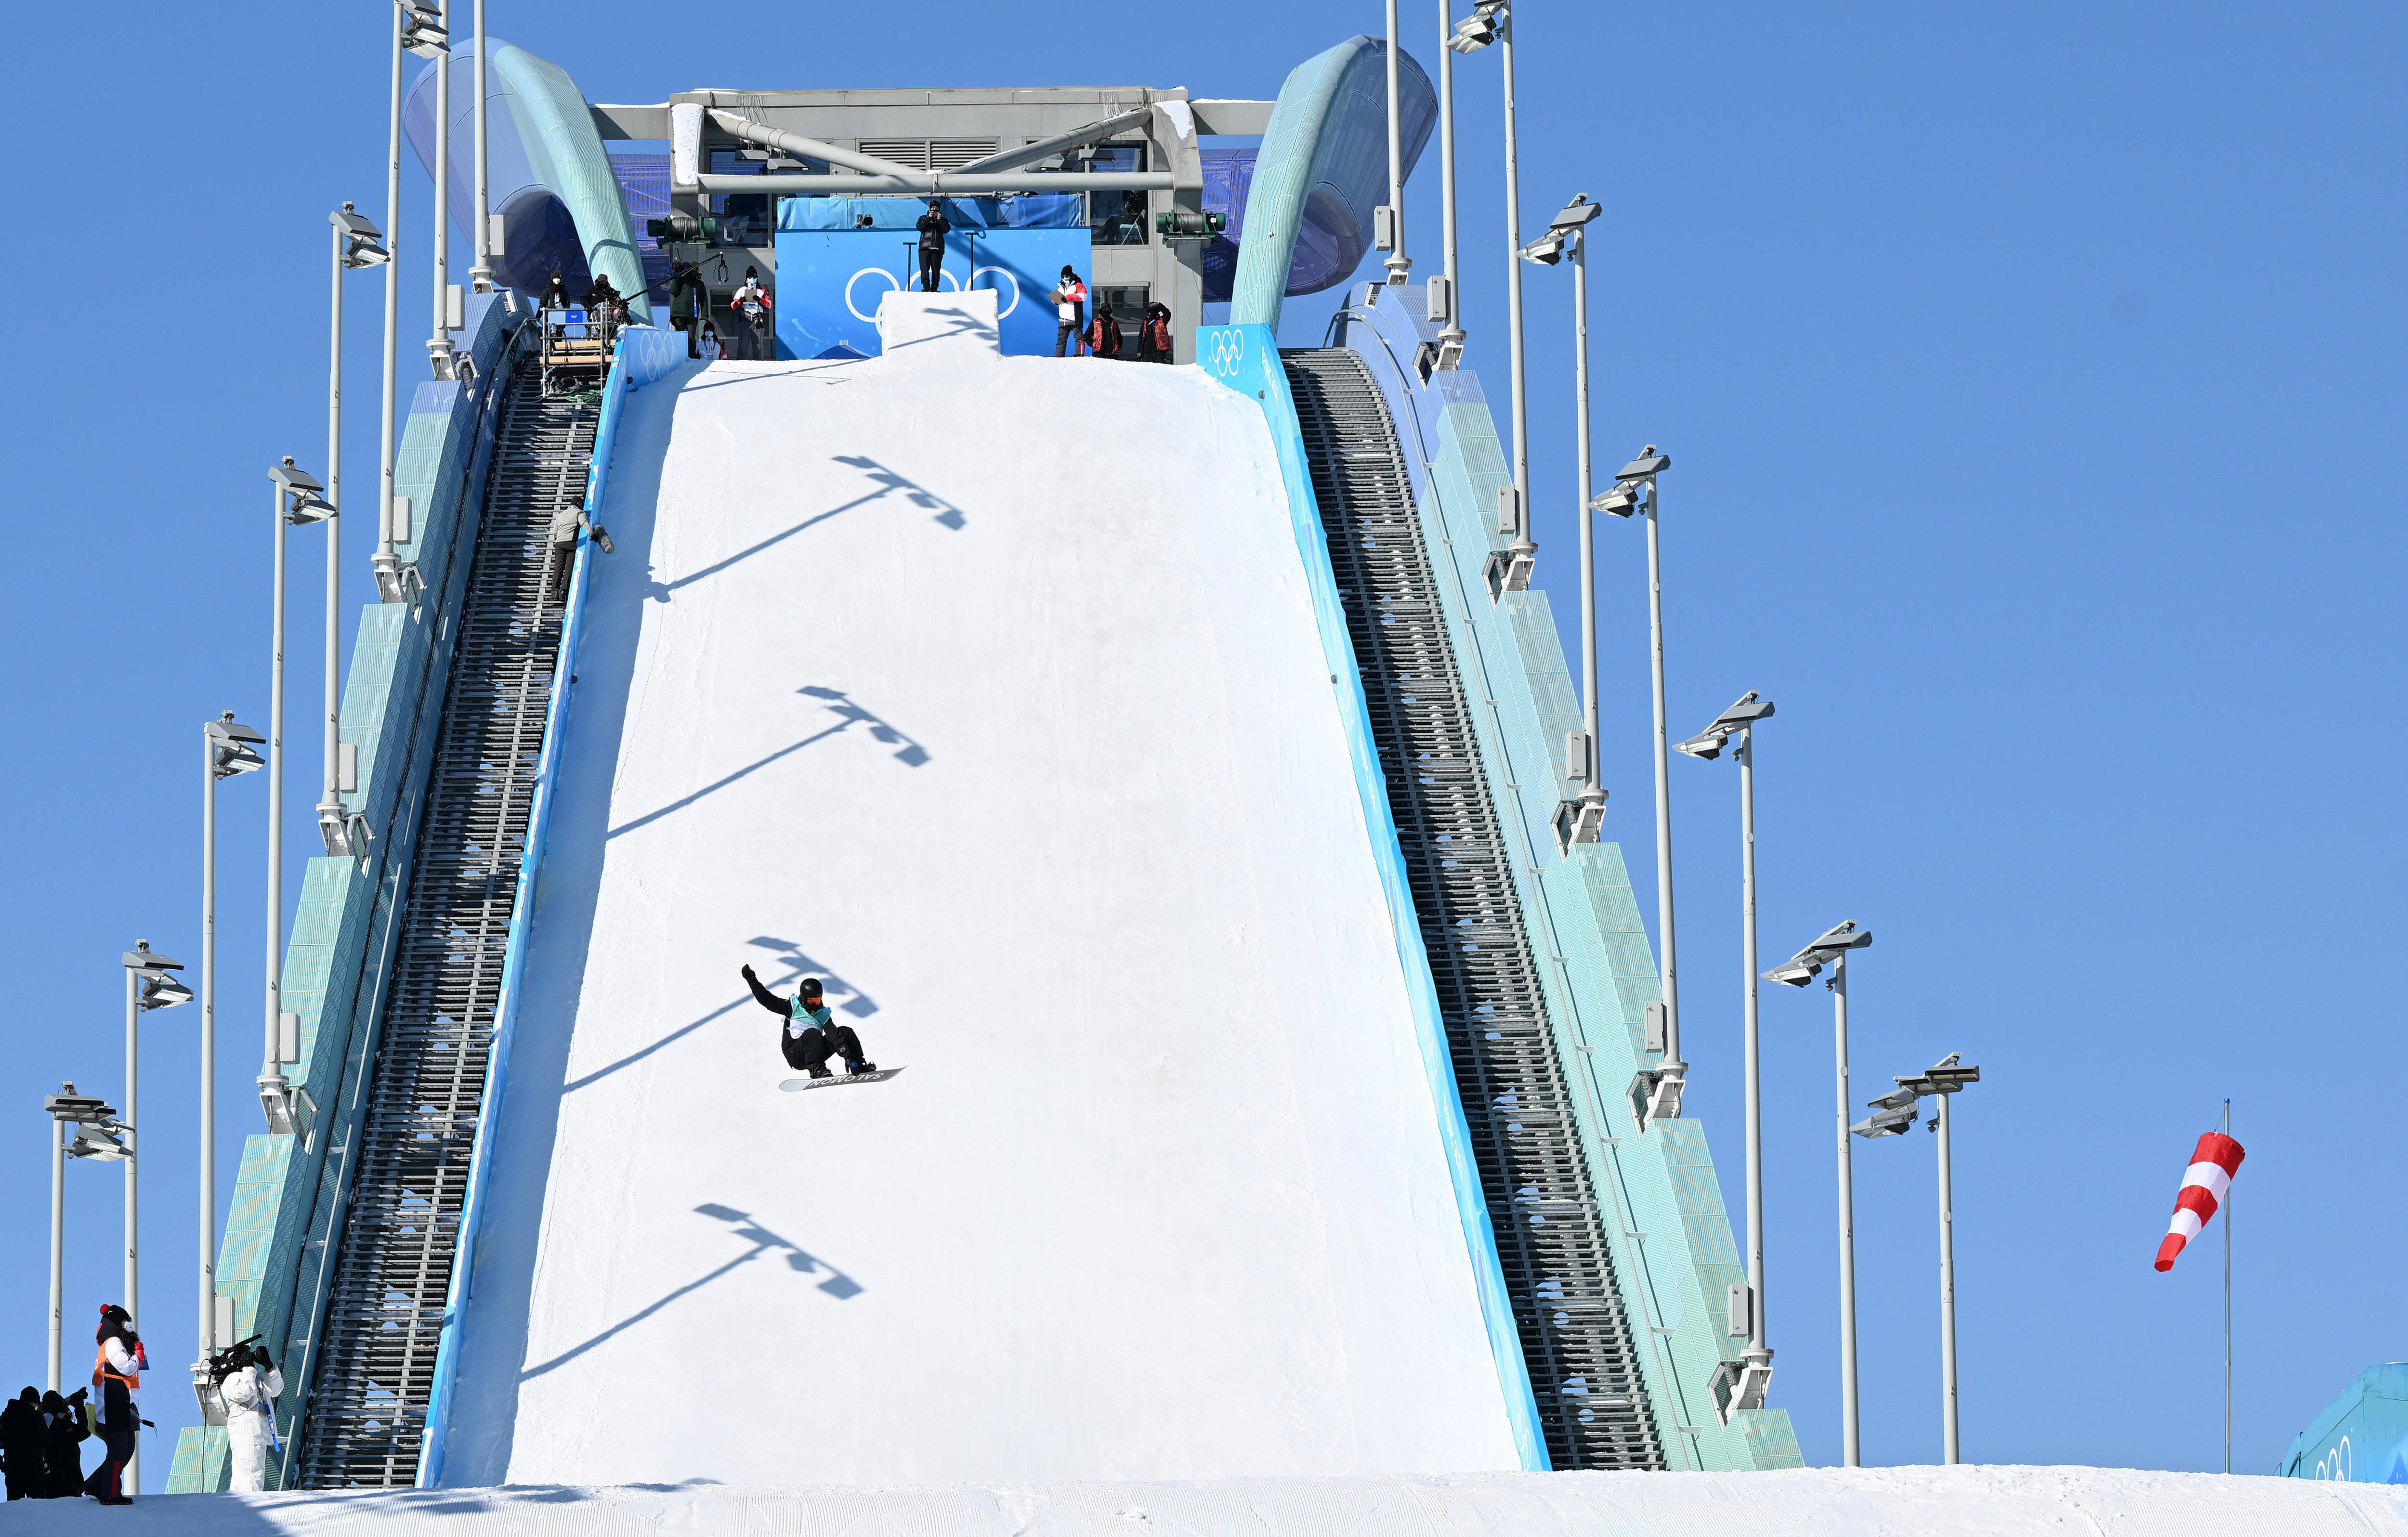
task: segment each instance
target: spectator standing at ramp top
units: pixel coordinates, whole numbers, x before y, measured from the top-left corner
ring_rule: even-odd
[[[1083,327],[1083,305],[1087,290],[1072,267],[1067,264],[1061,270],[1060,282],[1052,294],[1057,312],[1057,329],[1056,358],[1066,356],[1066,349],[1078,349]]]
[[[1119,359],[1123,352],[1123,340],[1118,322],[1108,301],[1099,298],[1094,308],[1094,318],[1088,329],[1087,345],[1093,355],[1102,359]]]
[[[5,1472],[7,1500],[41,1496],[45,1472],[44,1448],[47,1426],[41,1414],[39,1391],[27,1385],[20,1396],[0,1408],[0,1472]]]
[[[702,326],[698,316],[707,316],[709,307],[709,291],[696,262],[681,260],[675,263],[669,287],[672,326],[686,335],[689,359],[699,359]]]
[[[744,284],[731,296],[730,305],[739,322],[736,328],[734,356],[739,360],[770,361],[771,349],[767,337],[769,313],[773,306],[771,297],[759,282],[757,267],[747,265]]]
[[[552,271],[538,301],[538,307],[549,309],[568,307],[569,301],[563,273],[556,266]]]
[[[137,1401],[140,1370],[147,1362],[147,1354],[123,1307],[109,1303],[101,1309],[101,1321],[95,1335],[96,1351],[92,1384],[101,1391],[99,1431],[105,1446],[104,1461],[80,1487],[106,1504],[131,1503],[122,1489],[122,1471],[134,1453],[137,1437]]]
[[[919,233],[918,249],[922,292],[938,292],[944,250],[944,240],[951,228],[940,199],[930,199],[927,206],[927,212],[918,219],[916,227]]]
[[[1159,301],[1148,304],[1140,334],[1139,361],[1168,364],[1174,363],[1170,321],[1170,311]]]
[[[70,1398],[48,1390],[40,1400],[45,1427],[44,1456],[46,1468],[40,1498],[74,1498],[84,1491],[80,1444],[90,1434],[82,1402],[87,1391],[79,1388]]]
[[[863,1047],[852,1027],[833,1022],[832,1012],[822,1003],[823,984],[815,977],[805,977],[792,1003],[767,990],[748,963],[740,972],[756,1001],[766,1009],[788,1020],[780,1044],[788,1066],[808,1071],[812,1079],[833,1076],[825,1062],[832,1054],[844,1060],[849,1075],[875,1072],[876,1064],[864,1060]]]

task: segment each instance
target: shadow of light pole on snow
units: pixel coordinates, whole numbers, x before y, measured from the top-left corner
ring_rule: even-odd
[[[887,745],[903,744],[903,748],[891,756],[914,769],[931,760],[927,749],[880,716],[848,698],[842,690],[807,685],[796,692],[829,702],[827,707],[840,718],[837,723],[736,770],[688,795],[606,833],[605,840],[629,833],[674,813],[805,747],[845,732],[854,725],[866,725],[872,739]]]
[[[520,1381],[527,1381],[564,1366],[660,1312],[671,1303],[765,1255],[782,1250],[789,1269],[800,1274],[828,1274],[816,1288],[839,1301],[849,1300],[867,1289],[844,1273],[755,1222],[749,1214],[711,1203],[694,1208],[698,1214],[736,1225],[733,1233],[752,1246],[699,1277],[678,1288],[635,1314],[549,1360],[522,1372]]]

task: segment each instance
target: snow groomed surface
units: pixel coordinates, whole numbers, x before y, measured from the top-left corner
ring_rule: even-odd
[[[880,360],[699,368],[629,398],[609,518],[618,552],[594,564],[582,643],[450,1430],[445,1485],[710,1480],[856,1484],[1453,1472],[1512,1467],[1517,1460],[1376,867],[1270,443],[1255,406],[1190,369],[999,356],[976,295],[908,301]],[[897,1080],[833,1095],[781,1095],[777,1029],[737,975],[748,961],[781,994],[810,974]]]
[[[1760,1471],[1742,1473],[1546,1473],[1376,1478],[1233,1479],[1209,1483],[985,1484],[918,1488],[788,1488],[706,1486],[368,1491],[348,1494],[174,1497],[111,1511],[76,1501],[52,1508],[45,1530],[121,1537],[331,1537],[370,1530],[380,1537],[815,1537],[825,1532],[874,1537],[1082,1537],[1124,1532],[1150,1537],[1374,1537],[1505,1533],[1516,1537],[2408,1537],[2408,1489],[2267,1477],[2055,1467],[1960,1466]]]

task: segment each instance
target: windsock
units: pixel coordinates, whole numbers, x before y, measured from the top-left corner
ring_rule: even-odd
[[[2216,1213],[2233,1177],[2246,1154],[2241,1145],[2225,1133],[2210,1131],[2200,1137],[2179,1190],[2168,1234],[2162,1241],[2154,1264],[2158,1272],[2170,1272],[2179,1253]]]

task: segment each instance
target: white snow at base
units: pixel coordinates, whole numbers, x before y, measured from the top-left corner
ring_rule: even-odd
[[[1383,904],[1269,440],[1256,406],[1190,368],[998,356],[990,321],[943,295],[868,362],[712,364],[629,397],[607,517],[618,551],[596,563],[464,1349],[445,1485],[718,1481],[838,1484],[1447,1472],[1513,1467],[1514,1454]],[[781,995],[811,974],[894,1082],[785,1095],[778,1031],[737,975],[749,961]]]
[[[588,1537],[2408,1537],[2408,1488],[2265,1477],[2056,1467],[1957,1466],[1715,1473],[1524,1473],[1372,1478],[1237,1479],[1207,1483],[992,1484],[915,1488],[635,1487],[525,1487],[490,1489],[169,1497],[111,1511],[82,1501],[35,1508],[46,1532],[108,1532],[113,1537],[522,1537],[549,1532]]]

